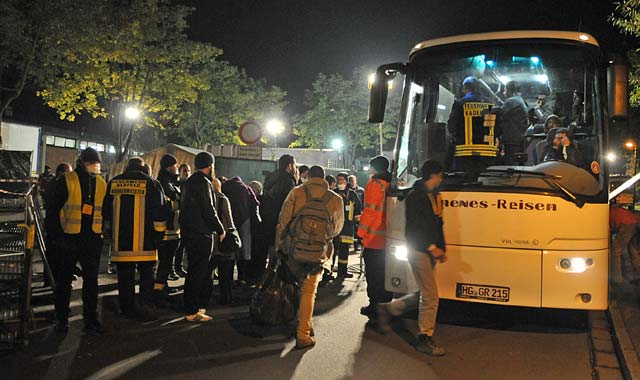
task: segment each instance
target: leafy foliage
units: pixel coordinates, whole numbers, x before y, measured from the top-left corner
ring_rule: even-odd
[[[345,78],[339,74],[328,74],[320,73],[312,85],[312,89],[307,92],[306,104],[309,110],[296,120],[293,132],[298,138],[291,146],[303,146],[311,148],[326,148],[330,146],[332,140],[338,138],[343,141],[347,166],[352,166],[358,150],[375,148],[379,146],[379,126],[367,121],[369,94],[367,86],[368,73],[374,71],[361,67],[354,70],[352,78]],[[385,121],[382,125],[383,133],[383,144],[395,138],[396,127],[398,120],[400,101],[400,91],[396,89],[391,90],[389,96]]]
[[[239,143],[237,136],[238,125],[249,119],[264,119],[270,115],[280,114],[285,104],[284,98],[286,93],[276,87],[268,87],[264,80],[258,80],[248,77],[244,71],[223,61],[210,61],[204,68],[201,74],[208,85],[206,89],[199,92],[194,103],[184,103],[177,113],[176,122],[178,128],[173,129],[170,134],[176,137],[182,143],[192,146],[202,148],[206,143],[217,144]]]
[[[617,3],[614,15],[610,17],[611,22],[624,33],[636,38],[640,38],[640,0],[627,0]],[[629,57],[632,68],[630,71],[629,86],[630,84],[630,103],[634,106],[640,106],[640,49],[637,48],[629,52]]]
[[[135,106],[143,112],[142,123],[153,126],[164,127],[174,123],[183,104],[195,102],[200,92],[210,87],[202,73],[202,68],[221,54],[221,50],[212,46],[187,39],[185,32],[190,8],[174,5],[166,0],[133,0],[127,1],[93,0],[85,2],[75,2],[74,11],[67,21],[79,27],[68,28],[59,45],[63,57],[57,62],[57,73],[41,78],[42,90],[37,93],[64,119],[72,121],[81,113],[87,112],[95,118],[103,117],[112,119],[114,135],[114,145],[123,152],[129,144],[130,128],[124,128],[125,123],[123,112],[127,106]]]

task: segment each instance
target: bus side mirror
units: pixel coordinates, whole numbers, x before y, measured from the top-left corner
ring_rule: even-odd
[[[390,82],[398,72],[404,73],[407,67],[402,63],[393,63],[380,66],[376,71],[375,75],[370,76],[368,82],[370,90],[370,94],[368,116],[368,121],[372,123],[380,123],[384,121],[384,117],[386,106]]]
[[[608,104],[609,114],[612,119],[626,119],[628,116],[628,78],[629,74],[627,65],[620,57],[615,57],[609,60],[609,65],[607,69],[607,82]]]
[[[384,117],[388,94],[388,77],[385,73],[380,74],[379,72],[369,79],[370,89],[370,94],[368,116],[369,123],[380,123],[384,121]]]

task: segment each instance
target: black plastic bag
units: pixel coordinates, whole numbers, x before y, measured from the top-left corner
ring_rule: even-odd
[[[253,322],[257,324],[266,325],[272,325],[285,324],[295,319],[297,313],[299,302],[298,284],[295,278],[288,269],[287,264],[278,259],[276,264],[265,269],[262,279],[258,285],[257,290],[252,297],[250,305],[250,315]]]

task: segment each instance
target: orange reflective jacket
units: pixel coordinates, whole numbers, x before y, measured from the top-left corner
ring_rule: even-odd
[[[366,186],[363,209],[358,230],[358,234],[363,240],[364,248],[381,249],[385,249],[386,217],[386,213],[385,206],[386,194],[389,184],[388,182],[381,179],[376,179],[372,178]]]

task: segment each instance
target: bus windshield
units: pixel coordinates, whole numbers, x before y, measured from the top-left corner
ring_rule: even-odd
[[[403,101],[403,112],[395,154],[399,188],[411,186],[419,174],[420,164],[428,158],[441,160],[449,174],[444,184],[486,187],[506,187],[516,191],[527,189],[557,192],[556,186],[549,185],[548,177],[552,176],[565,188],[576,195],[595,196],[606,190],[599,157],[603,151],[603,119],[597,65],[597,49],[572,44],[501,41],[459,48],[444,47],[427,49],[416,54],[408,66]]]

